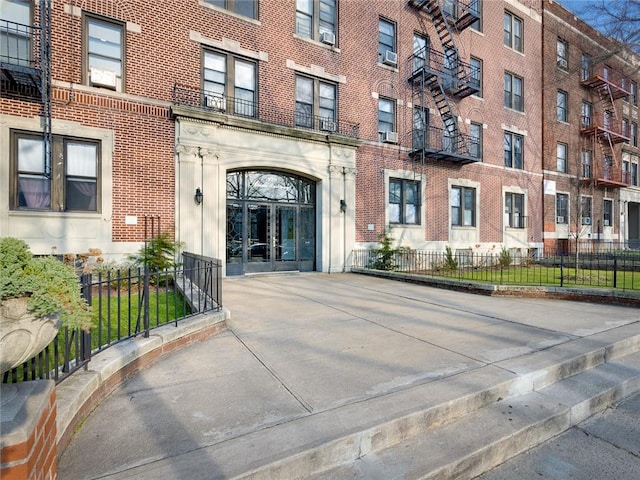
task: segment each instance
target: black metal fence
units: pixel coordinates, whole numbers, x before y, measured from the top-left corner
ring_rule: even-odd
[[[151,329],[172,323],[177,326],[180,320],[202,313],[222,310],[221,268],[221,260],[183,252],[183,264],[180,268],[152,271],[147,268],[136,268],[81,275],[82,295],[93,309],[94,325],[90,331],[61,329],[54,341],[35,357],[4,374],[3,383],[42,379],[53,379],[60,382],[79,369],[86,368],[91,359],[91,355],[122,341],[140,335],[148,337]]]
[[[603,288],[640,291],[640,250],[599,252],[581,252],[565,255],[540,254],[536,249],[505,249],[495,253],[476,253],[470,250],[448,250],[444,252],[433,252],[404,249],[385,251],[380,249],[354,250],[352,257],[352,267],[357,268],[385,270],[466,281],[474,281],[505,285],[524,285]]]

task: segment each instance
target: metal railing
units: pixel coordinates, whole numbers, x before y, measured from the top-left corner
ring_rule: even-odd
[[[9,65],[34,69],[38,69],[40,65],[39,56],[39,52],[41,28],[0,19],[0,63]]]
[[[183,253],[184,264],[180,268],[151,271],[147,268],[136,268],[81,275],[82,294],[93,310],[94,324],[90,331],[61,329],[55,339],[42,352],[23,364],[4,374],[3,383],[8,383],[47,378],[60,382],[79,369],[86,369],[92,355],[124,340],[138,336],[148,337],[151,329],[170,324],[177,326],[180,320],[202,313],[222,310],[221,261],[189,253]]]
[[[359,124],[339,120],[325,116],[312,115],[293,110],[287,110],[263,103],[259,103],[239,98],[230,97],[216,93],[189,87],[175,83],[173,88],[172,101],[177,105],[195,107],[201,110],[227,114],[233,116],[251,119],[270,124],[303,129],[358,138],[359,134]]]
[[[541,254],[537,249],[507,249],[494,253],[476,253],[468,249],[443,252],[433,252],[404,249],[385,251],[379,249],[353,250],[352,267],[365,269],[382,270],[467,281],[473,281],[503,285],[518,285],[601,288],[640,291],[640,250],[612,250],[608,252],[575,253],[566,255]]]

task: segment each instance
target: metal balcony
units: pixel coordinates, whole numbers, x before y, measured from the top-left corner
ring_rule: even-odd
[[[631,93],[623,85],[623,76],[609,67],[603,64],[599,64],[588,68],[581,69],[581,85],[588,88],[596,89],[602,94],[610,95],[613,100],[627,96]]]
[[[479,92],[480,88],[480,78],[478,69],[465,62],[428,47],[424,47],[409,57],[409,64],[410,72],[409,81],[415,84],[422,81],[427,88],[431,82],[437,81],[442,84],[447,94],[461,99]]]
[[[424,129],[414,129],[412,132],[412,144],[410,155],[413,159],[422,158],[426,160],[441,160],[450,161],[459,164],[464,164],[477,162],[481,161],[481,150],[477,139],[461,133],[455,134],[451,134],[444,129],[436,127],[427,127]]]
[[[445,20],[453,25],[458,31],[462,31],[477,21],[480,17],[478,0],[410,0],[409,4],[419,9],[424,8],[430,15],[439,5]]]
[[[580,133],[584,135],[595,135],[598,140],[606,141],[615,144],[629,141],[630,139],[627,132],[623,130],[621,121],[617,121],[612,118],[605,118],[603,115],[597,118],[593,117],[587,117],[583,116],[581,120]]]
[[[266,124],[319,132],[319,133],[340,135],[353,138],[359,138],[359,124],[339,120],[331,118],[282,109],[270,105],[262,104],[238,98],[230,97],[177,84],[174,84],[172,99],[174,105],[192,107],[198,111],[225,115],[260,122]]]
[[[0,80],[3,92],[39,97],[42,86],[42,71],[40,59],[40,52],[41,28],[0,19]]]
[[[593,182],[597,186],[613,188],[619,188],[629,186],[629,172],[624,172],[617,166],[612,163],[608,163],[606,160],[602,159],[595,162],[593,165],[589,164],[583,164],[582,167],[581,178],[582,182],[587,183]]]

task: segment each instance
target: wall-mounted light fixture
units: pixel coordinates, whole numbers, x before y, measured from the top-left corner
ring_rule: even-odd
[[[203,193],[199,187],[195,189],[197,190],[196,191],[194,196],[194,200],[197,205],[199,205],[202,203],[203,199]]]
[[[340,201],[340,211],[343,213],[345,213],[347,208],[346,200],[342,199]]]

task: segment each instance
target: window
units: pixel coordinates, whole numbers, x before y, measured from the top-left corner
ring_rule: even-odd
[[[451,196],[450,200],[451,208],[451,222],[452,226],[476,226],[476,189],[467,187],[455,186],[451,188]]]
[[[583,101],[581,108],[581,125],[583,129],[591,127],[592,123],[592,119],[593,107],[591,103]]]
[[[557,193],[556,196],[556,223],[561,224],[569,224],[569,213],[568,209],[569,203],[569,194]]]
[[[384,135],[388,132],[396,132],[395,123],[395,101],[387,98],[379,98],[378,117],[378,129],[382,141],[385,141]]]
[[[396,27],[394,23],[383,19],[379,19],[379,29],[378,52],[378,61],[381,63],[393,64],[398,62],[390,62],[391,58],[396,56],[387,54],[388,51],[392,54],[396,52]]]
[[[523,98],[523,79],[510,73],[505,73],[504,78],[504,106],[519,111],[524,111]]]
[[[638,126],[636,122],[632,122],[631,124],[630,135],[630,144],[635,147],[638,147]]]
[[[603,226],[613,226],[613,201],[610,199],[603,199]]]
[[[12,166],[16,179],[16,188],[12,192],[11,203],[13,209],[27,209],[57,211],[98,211],[99,189],[99,160],[100,142],[70,137],[52,136],[51,156],[57,160],[52,164],[46,159],[42,135],[14,132],[12,138],[14,155]]]
[[[8,22],[4,22],[0,31],[0,61],[15,65],[30,66],[31,60],[31,15],[30,2],[25,0],[6,0],[1,4],[0,17]]]
[[[122,92],[124,84],[125,32],[124,24],[90,16],[85,16],[86,40],[86,73],[87,83],[92,86],[107,88]]]
[[[414,150],[421,150],[428,146],[426,142],[427,137],[428,117],[428,110],[420,106],[414,107],[413,116],[413,124],[412,145]]]
[[[471,72],[470,77],[472,85],[477,89],[477,92],[472,95],[482,98],[483,94],[482,87],[482,60],[472,57],[470,59],[470,64]]]
[[[631,166],[631,185],[637,186],[639,185],[638,180],[638,163],[632,163]]]
[[[629,140],[628,140],[624,142],[630,144],[630,135],[629,123],[628,119],[624,118],[623,117],[621,126],[622,128],[622,135],[629,138]]]
[[[429,39],[422,35],[414,34],[413,41],[413,73],[423,68],[428,66],[429,62]]]
[[[472,122],[469,129],[469,138],[470,142],[469,151],[470,155],[475,158],[482,159],[482,125],[478,123]]]
[[[477,31],[482,32],[483,25],[482,20],[483,5],[482,4],[483,0],[471,0],[469,3],[469,9],[479,18],[475,22],[471,24],[471,28]]]
[[[622,165],[622,179],[623,183],[629,184],[630,182],[630,162],[627,160],[623,160]]]
[[[567,144],[563,143],[557,143],[557,168],[556,166],[558,172],[567,173],[567,152],[568,148]]]
[[[420,182],[401,179],[389,179],[389,222],[393,224],[420,224]]]
[[[296,0],[296,34],[307,38],[311,38],[329,44],[335,43],[337,10],[336,7],[336,0]],[[330,36],[334,36],[331,40]]]
[[[636,82],[632,81],[631,80],[630,87],[630,93],[629,100],[632,105],[637,106],[638,106],[638,86]]]
[[[557,100],[556,117],[558,121],[563,122],[568,122],[568,104],[567,93],[558,89],[557,94]]]
[[[231,55],[210,51],[204,51],[203,76],[204,105],[218,111],[226,111],[231,107],[234,114],[250,117],[255,116],[256,88],[256,66],[254,62],[235,57]]]
[[[504,137],[504,158],[505,166],[508,167],[518,169],[523,169],[523,150],[524,136],[509,132],[505,132]]]
[[[582,178],[592,178],[592,150],[583,150],[581,156],[582,172]]]
[[[208,3],[233,12],[237,14],[252,18],[257,18],[257,6],[258,2],[255,0],[206,0]]]
[[[304,127],[330,131],[335,131],[337,127],[336,121],[337,115],[337,89],[336,85],[313,78],[301,76],[296,76],[296,125]],[[318,122],[316,125],[316,118]]]
[[[592,197],[582,196],[581,199],[581,225],[590,225],[592,216]]]
[[[583,53],[581,56],[581,81],[583,81],[589,79],[591,75],[591,62],[589,56]]]
[[[523,53],[523,20],[508,12],[505,11],[504,16],[504,43],[506,46]]]
[[[559,38],[557,40],[557,64],[558,68],[560,68],[564,70],[568,70],[568,46],[567,42]]]
[[[524,194],[514,193],[509,192],[505,194],[505,222],[507,227],[514,228],[525,228],[526,225],[524,213]]]

